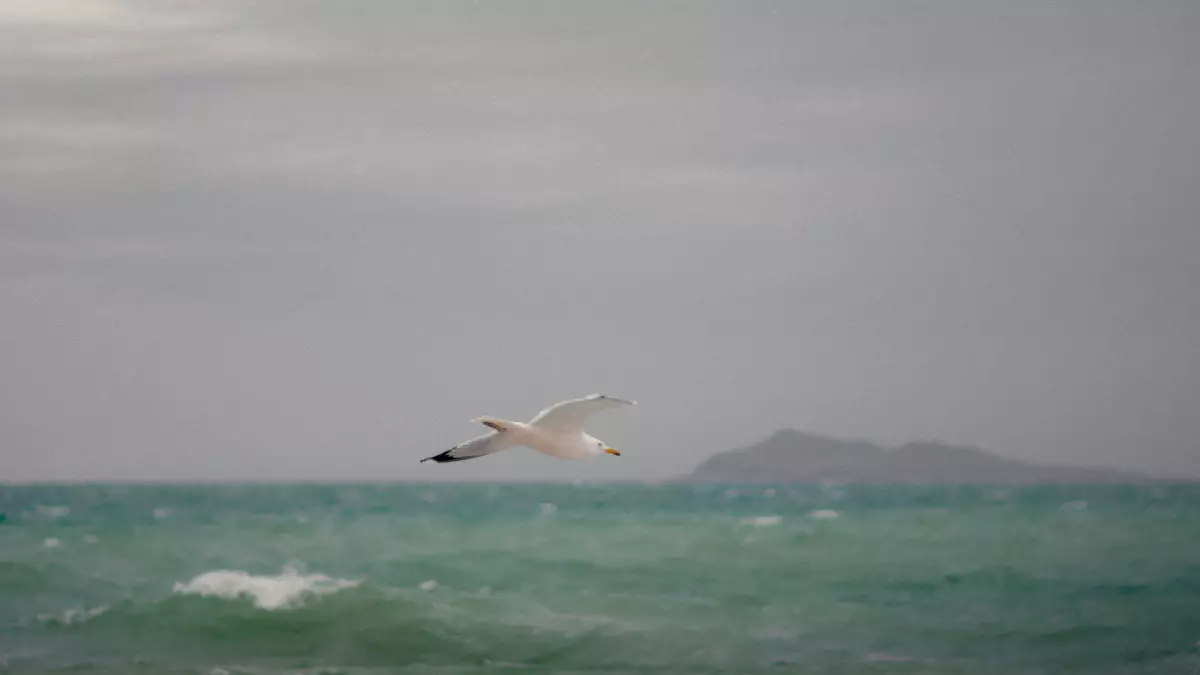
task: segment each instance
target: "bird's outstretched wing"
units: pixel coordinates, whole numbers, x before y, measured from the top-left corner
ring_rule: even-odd
[[[461,443],[441,453],[421,460],[421,462],[430,461],[440,463],[460,461],[480,457],[501,451],[515,445],[506,435],[500,432],[493,432]]]
[[[581,430],[588,416],[596,412],[607,409],[622,407],[635,404],[635,402],[599,394],[594,394],[581,398],[560,402],[553,405],[540,412],[530,423],[530,425],[572,431]]]

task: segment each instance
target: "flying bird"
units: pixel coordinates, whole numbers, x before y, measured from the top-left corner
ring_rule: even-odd
[[[581,398],[559,402],[543,410],[528,423],[516,422],[485,416],[471,420],[492,428],[492,432],[461,443],[441,453],[421,460],[440,463],[460,461],[490,455],[514,446],[521,445],[560,459],[585,459],[605,454],[620,456],[620,452],[599,439],[584,432],[583,425],[591,414],[602,410],[634,405],[635,402],[599,394],[595,394]]]

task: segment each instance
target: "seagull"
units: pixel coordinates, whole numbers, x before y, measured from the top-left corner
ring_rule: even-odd
[[[557,458],[578,460],[606,454],[620,456],[620,452],[599,439],[584,432],[583,425],[591,414],[603,410],[634,405],[636,402],[599,394],[593,394],[586,397],[559,402],[543,410],[527,424],[486,416],[471,420],[492,428],[492,432],[461,443],[441,453],[421,460],[441,463],[461,461],[493,454],[514,446],[522,445]]]

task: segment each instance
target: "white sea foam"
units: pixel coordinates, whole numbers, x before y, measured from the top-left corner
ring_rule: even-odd
[[[161,507],[155,508],[152,512],[153,517],[156,519],[161,520],[169,517],[171,513],[169,509]]]
[[[825,509],[811,511],[808,515],[813,519],[828,520],[840,518],[840,514],[837,511]]]
[[[89,609],[67,609],[58,615],[48,614],[42,614],[38,616],[38,619],[46,623],[55,623],[65,625],[69,625],[82,623],[102,614],[108,610],[108,606],[100,605]]]
[[[778,525],[782,523],[782,517],[778,515],[768,515],[766,516],[757,516],[745,518],[741,520],[741,523],[758,527],[766,527]]]
[[[1060,506],[1060,510],[1071,511],[1077,511],[1086,510],[1088,507],[1088,502],[1085,500],[1077,500],[1064,503]]]
[[[56,548],[60,546],[61,542],[59,539],[51,537],[43,540],[42,546],[46,548]]]
[[[185,595],[213,596],[228,599],[243,597],[252,598],[256,607],[268,610],[286,609],[300,606],[307,597],[322,595],[357,586],[360,582],[356,580],[335,579],[321,574],[302,574],[292,567],[285,567],[278,576],[254,575],[238,570],[217,570],[204,573],[185,583],[176,583],[173,588],[174,592]]]
[[[82,537],[82,540],[86,543],[97,543],[99,540],[97,536],[92,534],[87,534]]]
[[[60,518],[69,514],[71,510],[69,506],[43,505],[38,504],[35,509],[40,516],[51,518]]]
[[[553,516],[558,512],[558,507],[552,503],[545,502],[538,505],[539,513],[544,516]]]
[[[434,580],[428,580],[421,582],[418,586],[419,590],[428,591],[436,589],[438,587],[438,583]]]

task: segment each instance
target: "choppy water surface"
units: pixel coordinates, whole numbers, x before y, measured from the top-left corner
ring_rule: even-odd
[[[1040,487],[509,485],[82,486],[0,486],[0,667],[4,672],[141,673],[467,673],[499,671],[557,673],[1194,673],[1200,670],[1200,491],[1196,486],[1044,486]]]

